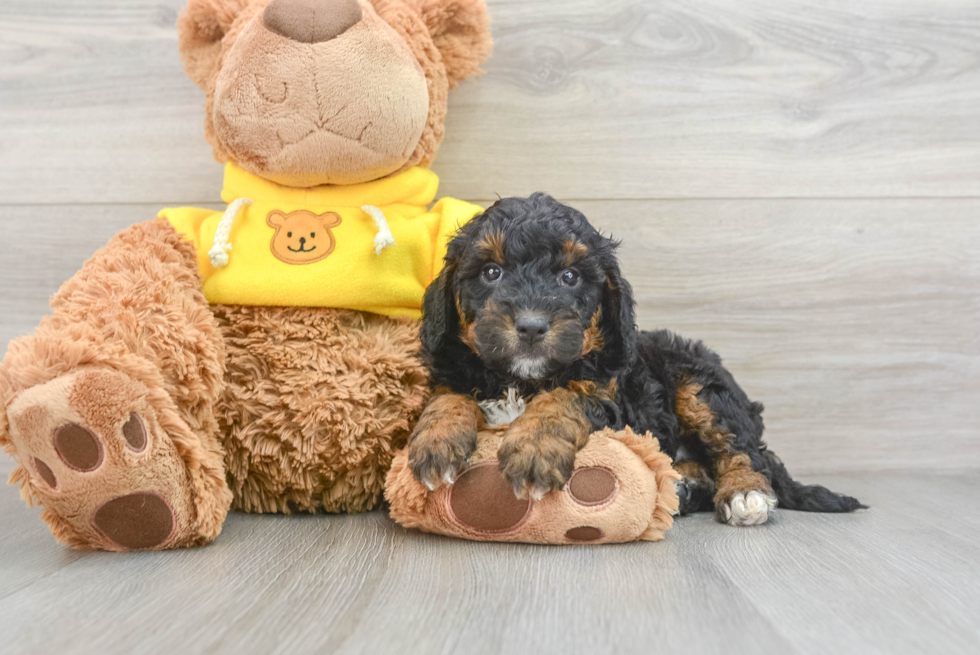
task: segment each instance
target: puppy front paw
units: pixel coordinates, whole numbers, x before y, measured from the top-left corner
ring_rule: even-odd
[[[513,430],[505,438],[498,452],[500,468],[518,498],[539,500],[551,490],[561,489],[572,475],[577,449],[574,442],[556,436],[546,435],[528,435],[520,433],[513,434]]]
[[[477,448],[477,432],[473,430],[464,430],[442,431],[436,425],[428,429],[418,432],[412,436],[408,448],[409,466],[415,478],[429,489],[433,490],[444,484],[452,484],[458,475],[468,464],[468,458]]]

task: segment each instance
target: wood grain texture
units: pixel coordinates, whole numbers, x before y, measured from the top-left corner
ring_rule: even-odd
[[[436,166],[447,194],[479,200],[543,190],[569,198],[980,196],[980,6],[968,0],[868,0],[863,2],[800,0],[646,0],[490,0],[496,49],[484,76],[452,92],[446,140]],[[181,73],[173,24],[184,0],[5,0],[0,27],[0,197],[6,203],[195,203],[217,201],[221,174],[202,135],[203,95]]]
[[[980,376],[980,220],[980,200],[772,200],[710,201],[584,201],[574,203],[599,227],[623,240],[621,259],[625,275],[633,283],[641,328],[670,328],[685,336],[701,339],[719,352],[750,396],[766,403],[767,440],[795,473],[904,468],[980,468],[980,415],[976,410]],[[65,207],[0,207],[0,222],[20,247],[0,251],[1,343],[32,330],[47,309],[47,297],[117,230],[156,214],[150,205],[77,206],[66,219]]]
[[[819,481],[854,493],[871,503],[872,510],[842,517],[780,511],[767,527],[736,529],[720,525],[705,514],[680,519],[663,542],[606,547],[543,547],[465,542],[402,530],[381,513],[353,516],[286,517],[231,515],[218,542],[205,549],[149,554],[75,553],[56,545],[35,517],[8,494],[0,494],[0,631],[6,653],[234,652],[239,653],[577,653],[724,652],[732,655],[778,653],[974,653],[980,646],[980,574],[974,564],[979,555],[980,517],[960,509],[980,503],[980,473],[934,475],[908,472],[825,476]]]
[[[976,200],[879,200],[837,201],[762,200],[758,201],[595,201],[574,203],[594,222],[622,240],[621,260],[638,302],[638,323],[643,329],[667,328],[701,340],[720,353],[748,394],[766,405],[767,441],[796,472],[931,467],[980,467],[980,415],[977,411],[980,370],[980,206]]]

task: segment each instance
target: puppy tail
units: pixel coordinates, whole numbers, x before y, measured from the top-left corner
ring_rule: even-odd
[[[820,485],[805,485],[793,480],[782,461],[771,451],[766,450],[762,453],[766,459],[771,477],[771,483],[778,500],[779,507],[799,511],[834,513],[845,513],[868,507],[855,498],[834,492]]]

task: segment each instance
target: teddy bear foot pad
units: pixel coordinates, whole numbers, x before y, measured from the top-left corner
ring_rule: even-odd
[[[496,454],[507,426],[480,431],[477,452],[470,457],[472,464],[460,474],[452,484],[431,491],[412,477],[406,451],[397,452],[387,479],[385,495],[389,502],[391,517],[405,527],[472,540],[550,544],[586,544],[619,543],[637,540],[660,541],[672,523],[678,500],[674,484],[680,476],[672,469],[670,458],[659,450],[659,443],[649,435],[638,436],[628,428],[618,433],[608,429],[591,434],[587,445],[578,453],[573,474],[561,490],[552,491],[539,500],[518,498],[500,470]]]
[[[487,536],[517,530],[523,526],[531,516],[534,501],[530,499],[519,499],[499,469],[499,464],[495,459],[467,468],[447,491],[446,503],[449,514],[461,525]],[[618,490],[619,482],[612,472],[602,467],[591,467],[576,470],[565,491],[573,501],[584,507],[596,506],[612,500]],[[563,538],[569,542],[590,542],[602,540],[606,533],[604,529],[595,525],[576,525],[565,530]],[[603,516],[589,522],[588,514],[581,518],[587,523],[604,524]]]
[[[44,517],[58,538],[81,548],[120,550],[160,549],[173,546],[181,534],[189,532],[195,515],[185,465],[171,441],[158,424],[144,385],[118,372],[94,369],[69,374],[23,391],[9,407],[11,441],[30,476],[30,485],[47,507]]]

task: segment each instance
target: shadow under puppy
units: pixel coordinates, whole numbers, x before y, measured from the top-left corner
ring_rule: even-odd
[[[501,398],[513,387],[526,401],[526,410],[512,422],[498,452],[500,468],[518,496],[539,498],[569,481],[576,454],[594,430],[629,426],[638,433],[653,432],[684,478],[678,488],[682,513],[714,509],[717,519],[732,525],[763,524],[777,504],[789,509],[823,512],[849,512],[864,506],[857,500],[816,485],[803,485],[793,480],[778,457],[763,442],[762,404],[749,400],[714,351],[667,331],[637,331],[630,285],[622,278],[615,255],[616,243],[600,234],[580,212],[540,193],[527,198],[503,198],[464,227],[449,245],[445,268],[425,294],[421,332],[423,352],[436,391],[409,440],[409,464],[416,478],[431,488],[453,481],[476,448],[481,405]]]

